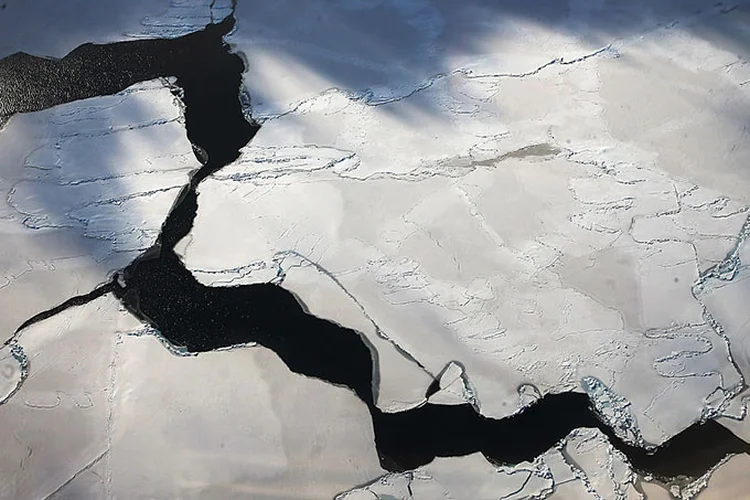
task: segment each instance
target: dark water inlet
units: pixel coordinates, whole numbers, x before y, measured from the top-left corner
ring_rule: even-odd
[[[350,388],[370,410],[378,453],[384,469],[401,472],[427,463],[437,456],[457,456],[480,452],[496,464],[513,464],[536,458],[564,438],[573,428],[597,427],[622,451],[639,472],[666,479],[682,476],[699,477],[730,453],[750,452],[750,446],[714,421],[694,425],[652,454],[621,441],[598,417],[586,395],[572,392],[546,396],[517,415],[502,419],[483,418],[469,405],[447,406],[427,404],[401,413],[385,413],[376,408],[372,388],[374,355],[359,333],[306,313],[292,293],[271,283],[229,287],[209,287],[198,283],[172,250],[178,241],[190,232],[199,206],[196,188],[202,179],[236,159],[240,148],[250,141],[259,127],[245,120],[238,97],[244,68],[241,58],[230,52],[222,37],[233,28],[231,17],[200,32],[172,40],[146,40],[105,45],[83,45],[59,61],[18,54],[0,61],[0,83],[5,90],[0,97],[0,115],[37,110],[74,100],[115,93],[135,83],[163,76],[174,76],[184,104],[187,134],[203,165],[183,191],[164,224],[157,245],[128,266],[102,292],[112,292],[134,314],[156,327],[167,340],[192,352],[202,352],[254,341],[274,351],[292,371]],[[31,319],[26,325],[84,301],[87,295]]]
[[[203,352],[247,342],[256,342],[274,351],[292,371],[351,388],[367,406],[371,414],[381,466],[390,471],[406,471],[428,463],[435,457],[460,456],[480,452],[495,464],[514,464],[532,460],[554,446],[572,430],[583,427],[600,429],[620,451],[624,453],[638,472],[666,480],[681,476],[698,478],[729,454],[750,452],[750,446],[715,421],[692,425],[653,453],[624,442],[598,417],[586,394],[572,392],[547,395],[521,413],[502,419],[491,419],[480,415],[469,404],[452,406],[426,404],[416,409],[397,413],[384,413],[374,405],[371,386],[373,365],[371,353],[358,333],[308,314],[291,293],[273,284],[258,284],[230,287],[208,287],[199,283],[170,250],[156,258],[142,261],[125,271],[126,286],[114,292],[134,313],[148,319],[171,342],[192,352]]]

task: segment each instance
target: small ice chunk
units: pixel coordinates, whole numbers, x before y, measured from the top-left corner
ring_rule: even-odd
[[[457,405],[469,403],[476,406],[477,402],[474,392],[462,365],[456,361],[452,361],[445,366],[438,379],[439,385],[438,391],[428,397],[429,403],[444,405]]]
[[[532,384],[522,384],[518,389],[520,407],[523,408],[529,407],[540,399],[541,399],[542,395],[538,388]]]

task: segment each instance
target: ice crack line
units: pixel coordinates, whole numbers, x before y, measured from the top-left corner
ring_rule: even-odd
[[[566,59],[562,57],[557,57],[529,71],[517,73],[510,72],[498,73],[475,73],[472,69],[458,68],[451,71],[438,73],[429,77],[406,93],[394,96],[378,96],[373,90],[355,91],[337,87],[331,87],[314,96],[302,100],[293,105],[286,111],[279,114],[260,116],[256,118],[259,123],[263,123],[297,113],[314,102],[327,96],[339,94],[352,101],[375,107],[390,104],[404,100],[430,88],[443,79],[454,76],[458,76],[470,79],[481,79],[524,78],[536,75],[549,67],[556,65],[573,65],[613,50],[613,45],[609,44],[594,51],[572,59]]]

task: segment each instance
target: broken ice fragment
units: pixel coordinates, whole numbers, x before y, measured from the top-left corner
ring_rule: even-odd
[[[595,409],[601,418],[614,432],[619,438],[630,444],[647,447],[630,407],[630,402],[623,397],[615,393],[600,380],[591,376],[581,378],[581,385],[590,398]]]
[[[480,454],[474,454],[457,458],[439,458],[429,464],[407,472],[386,474],[368,484],[340,494],[335,499],[340,500],[378,499],[389,500],[405,498],[431,500],[437,498],[451,498],[457,500],[513,500],[546,498],[552,491],[555,483],[551,472],[544,459],[540,458],[531,463],[524,463],[514,467],[495,467],[486,462]]]
[[[28,359],[20,345],[14,344],[0,348],[0,404],[4,403],[14,394],[18,391],[28,374]]]
[[[437,391],[429,395],[428,400],[430,403],[443,405],[454,405],[470,403],[473,407],[477,405],[477,401],[473,390],[462,365],[452,360],[443,370],[438,378],[438,386]]]
[[[569,435],[564,446],[561,451],[576,477],[584,483],[588,491],[596,498],[602,499],[623,500],[630,498],[637,498],[637,492],[635,486],[637,476],[631,468],[625,455],[613,447],[602,433],[595,429],[577,429]]]
[[[532,384],[522,384],[518,389],[520,407],[525,408],[532,405],[540,399],[541,399],[542,395],[537,387]]]

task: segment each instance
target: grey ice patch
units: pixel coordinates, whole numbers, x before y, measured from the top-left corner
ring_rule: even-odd
[[[536,158],[554,156],[561,153],[561,149],[551,144],[545,143],[541,143],[523,147],[519,149],[503,154],[499,159],[500,160],[510,159],[517,158],[515,159]]]

